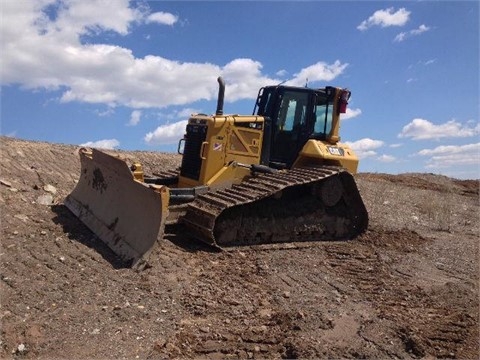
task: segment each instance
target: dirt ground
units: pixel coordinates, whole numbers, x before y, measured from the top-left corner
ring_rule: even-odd
[[[75,146],[23,141],[1,136],[0,172],[1,210],[0,288],[1,294],[0,314],[1,324],[0,353],[2,358],[54,359],[269,358],[479,358],[479,180],[463,181],[430,174],[410,174],[394,175],[362,173],[355,178],[370,215],[369,229],[363,236],[349,242],[326,242],[268,249],[244,248],[226,252],[215,251],[172,230],[155,250],[150,267],[139,273],[125,267],[63,204],[63,199],[74,187],[81,168]],[[129,152],[121,155],[144,162],[147,172],[178,166],[179,156],[146,152]]]

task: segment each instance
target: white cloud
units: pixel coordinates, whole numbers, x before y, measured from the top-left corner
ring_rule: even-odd
[[[393,162],[397,159],[393,156],[384,154],[380,156],[376,159],[382,162],[388,163]]]
[[[472,143],[474,144],[460,145],[447,145],[439,146],[433,149],[424,149],[418,152],[417,155],[428,157],[426,168],[444,168],[457,167],[476,166],[477,170],[480,165],[480,143]]]
[[[127,126],[136,126],[140,121],[142,113],[140,110],[135,110],[131,112],[129,123],[128,121]]]
[[[286,82],[286,85],[299,86],[304,86],[308,79],[308,83],[319,81],[331,81],[337,77],[342,74],[349,64],[347,63],[342,64],[338,59],[332,64],[328,64],[324,62],[318,62],[315,64],[307,67],[303,69],[298,73],[294,74],[294,78]]]
[[[178,16],[174,15],[170,13],[162,12],[156,12],[151,14],[146,18],[146,22],[148,23],[152,23],[152,22],[165,25],[170,25],[170,26],[174,24],[178,21]]]
[[[181,109],[168,109],[168,111],[155,112],[155,117],[165,123],[171,123],[176,122],[187,119],[193,114],[203,113],[200,109],[190,108],[183,108]],[[213,114],[214,109],[210,109]]]
[[[85,35],[110,31],[123,35],[128,34],[132,27],[147,21],[173,22],[166,12],[149,14],[148,4],[135,9],[128,0],[109,1],[95,0],[86,2],[82,0],[44,0],[39,1],[7,1],[2,4],[2,19],[0,23],[2,64],[0,74],[2,85],[16,84],[29,89],[59,90],[61,102],[81,102],[107,105],[112,108],[121,105],[137,109],[166,107],[172,105],[182,105],[201,100],[216,99],[218,88],[216,80],[219,75],[223,76],[227,84],[225,101],[231,102],[241,99],[254,99],[260,87],[280,83],[280,79],[262,74],[262,64],[256,60],[245,58],[235,59],[225,64],[200,63],[175,61],[160,56],[148,55],[137,59],[130,49],[109,44],[81,42]],[[291,80],[291,84],[304,84],[306,77],[311,81],[330,81],[341,74],[348,65],[337,61],[332,64],[320,62],[299,71]]]
[[[414,118],[410,123],[403,127],[402,132],[397,136],[400,138],[411,138],[414,140],[421,140],[445,138],[464,137],[469,137],[477,135],[480,133],[480,125],[478,124],[474,127],[470,127],[466,125],[463,125],[455,120],[451,120],[443,124],[436,125],[427,120],[419,118]]]
[[[354,142],[344,142],[354,150],[356,154],[360,159],[364,159],[364,158],[376,156],[378,154],[375,150],[383,146],[384,142],[380,140],[376,140],[368,138],[364,138]]]
[[[418,29],[414,29],[410,31],[410,34],[413,35],[418,35],[422,33],[430,30],[430,27],[427,26],[423,24],[421,25],[420,25]]]
[[[418,152],[418,155],[424,156],[441,155],[447,155],[454,154],[467,153],[471,155],[476,155],[477,157],[480,153],[480,143],[473,143],[475,144],[459,145],[461,146],[455,145],[445,145],[439,146],[433,149],[424,149]]]
[[[372,138],[366,138],[353,142],[344,142],[352,148],[359,159],[373,158],[375,160],[385,163],[389,163],[393,162],[397,160],[395,156],[385,154],[379,155],[377,151],[385,145],[384,141],[371,139]]]
[[[110,30],[125,36],[128,33],[130,24],[140,20],[144,15],[141,10],[129,7],[129,0],[103,1],[105,0],[69,0],[65,1],[47,0],[31,6],[25,6],[21,11],[27,10],[30,17],[39,16],[46,35],[54,35],[64,40],[73,40],[77,39],[79,34],[97,33],[103,30]],[[57,12],[55,21],[49,21],[46,12],[38,12],[44,9],[48,5],[57,9]],[[8,4],[5,9],[8,14],[16,5]],[[9,3],[25,3],[22,1],[18,2],[6,2]],[[28,25],[38,25],[38,23]]]
[[[407,34],[404,32],[400,32],[402,33],[397,34],[395,38],[394,39],[395,42],[400,42],[404,40],[406,38]]]
[[[387,9],[375,11],[368,19],[363,21],[357,28],[359,30],[364,31],[373,26],[389,27],[392,26],[403,26],[409,19],[410,12],[404,8],[400,8],[399,10],[395,11],[393,7]]]
[[[344,120],[350,119],[358,116],[361,115],[362,112],[360,108],[353,109],[347,107],[346,113],[341,115],[341,119]]]
[[[109,116],[115,113],[115,109],[112,107],[107,107],[106,110],[103,111],[99,110],[94,110],[95,114],[101,117]]]
[[[105,149],[113,149],[119,147],[120,143],[118,140],[114,139],[106,139],[102,140],[94,141],[89,141],[85,143],[80,144],[80,146]]]
[[[261,70],[263,66],[260,62],[246,58],[238,58],[240,59],[235,59],[225,65],[221,71],[221,75],[223,76],[226,83],[225,98],[226,101],[234,101],[247,98],[256,98],[259,88],[266,85],[279,83],[281,80],[269,78],[261,73]],[[215,97],[216,99],[217,88],[215,88]],[[217,86],[217,82],[215,81],[214,85]]]
[[[192,114],[196,114],[201,112],[197,109],[191,108],[185,108],[174,112],[174,114],[178,119],[183,118],[189,118]]]
[[[425,60],[420,60],[415,64],[410,64],[408,67],[409,71],[410,70],[416,67],[421,66],[428,66],[435,63],[438,60],[435,58],[431,59]]]
[[[147,133],[144,138],[145,142],[150,145],[168,144],[177,143],[183,136],[185,132],[186,126],[189,120],[183,120],[178,122],[170,124],[162,125],[158,127],[152,132]]]
[[[405,40],[406,38],[419,35],[425,32],[430,30],[430,27],[427,27],[427,26],[423,24],[419,26],[419,28],[411,30],[407,32],[402,32],[396,35],[394,39],[395,42],[401,42]],[[428,66],[429,63],[424,64]]]
[[[157,112],[156,117],[168,123],[160,126],[159,126],[154,130],[147,133],[144,137],[145,144],[154,145],[162,145],[178,143],[185,133],[187,122],[191,115],[201,113],[200,110],[192,108],[184,108],[179,110],[172,110],[168,112]]]

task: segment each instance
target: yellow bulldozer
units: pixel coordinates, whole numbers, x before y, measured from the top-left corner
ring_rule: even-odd
[[[189,118],[184,137],[179,141],[178,152],[183,155],[179,170],[159,172],[156,176],[144,174],[142,165],[136,162],[130,165],[120,158],[95,149],[80,148],[81,171],[80,178],[74,190],[65,198],[65,205],[123,260],[138,268],[143,267],[156,243],[163,238],[166,224],[183,224],[191,236],[219,248],[259,244],[350,239],[362,233],[368,227],[368,214],[353,177],[357,170],[358,159],[350,147],[339,142],[340,115],[346,112],[350,90],[329,86],[317,89],[282,85],[262,87],[259,91],[252,115],[225,115],[223,109],[225,86],[223,79],[218,77],[219,89],[215,115],[194,114]]]

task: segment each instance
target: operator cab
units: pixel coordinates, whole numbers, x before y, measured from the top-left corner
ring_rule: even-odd
[[[317,89],[283,86],[269,86],[260,89],[255,107],[254,114],[266,117],[266,122],[270,122],[271,131],[265,132],[264,145],[270,144],[268,166],[279,168],[290,168],[308,139],[328,140],[332,131],[335,88],[329,87]]]

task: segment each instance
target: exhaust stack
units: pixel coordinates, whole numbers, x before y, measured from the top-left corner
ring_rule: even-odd
[[[223,115],[224,96],[225,90],[225,83],[222,77],[221,76],[217,78],[217,80],[219,84],[218,96],[217,103],[216,115]]]

